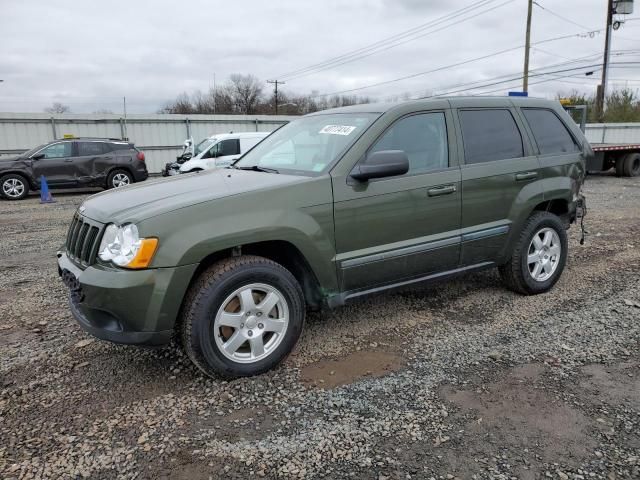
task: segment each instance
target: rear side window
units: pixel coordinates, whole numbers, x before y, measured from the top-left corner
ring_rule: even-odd
[[[106,146],[104,142],[78,142],[78,156],[94,156],[101,155],[109,151],[108,147]]]
[[[110,149],[114,151],[121,150],[125,150],[134,149],[134,145],[129,143],[122,143],[119,142],[115,143],[110,143]]]
[[[416,114],[397,120],[371,148],[370,153],[388,150],[401,150],[405,152],[409,160],[410,168],[408,174],[413,174],[448,168],[448,140],[444,113],[440,112]]]
[[[510,111],[505,109],[485,109],[481,110],[461,110],[459,114],[465,151],[465,164],[473,164],[522,157],[524,154],[522,137],[515,121]]]
[[[578,146],[564,124],[555,113],[549,110],[542,109],[524,108],[522,111],[532,131],[541,154],[557,154],[570,153],[580,151]]]

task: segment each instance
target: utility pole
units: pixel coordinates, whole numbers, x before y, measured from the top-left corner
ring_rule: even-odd
[[[276,80],[267,80],[267,83],[274,84],[275,91],[274,98],[275,111],[275,115],[278,115],[278,85],[281,84],[285,84],[285,82]]]
[[[124,136],[125,136],[124,140],[128,140],[127,127],[127,122],[126,101],[126,96],[123,96],[123,102],[124,122]]]
[[[612,31],[614,8],[614,0],[608,0],[607,13],[607,20],[605,44],[604,54],[601,83],[597,90],[597,101],[598,117],[601,122],[604,120],[604,116],[608,75],[608,70],[610,59],[610,46]]]
[[[530,42],[531,28],[532,14],[533,0],[528,0],[528,6],[527,23],[526,30],[525,53],[524,61],[523,84],[523,92],[528,92],[529,61],[530,51]]]

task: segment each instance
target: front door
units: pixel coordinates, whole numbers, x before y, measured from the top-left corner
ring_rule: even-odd
[[[449,111],[432,111],[407,115],[395,121],[374,143],[367,153],[386,150],[403,150],[408,156],[411,170],[405,175],[379,179],[358,183],[352,179],[334,178],[334,210],[337,265],[342,291],[352,292],[410,280],[436,272],[456,268],[459,262],[460,240],[459,234],[461,201],[460,171],[457,165],[457,156]]]
[[[48,185],[61,187],[68,186],[74,186],[76,183],[75,176],[76,178],[73,162],[73,142],[69,141],[61,141],[63,142],[54,143],[40,150],[35,155],[41,154],[45,156],[36,160],[32,158],[32,169],[37,182],[42,175],[46,178]]]
[[[223,168],[228,166],[240,156],[240,143],[239,139],[226,139],[221,141],[216,145],[217,149],[217,155],[214,161],[214,166],[217,168]]]

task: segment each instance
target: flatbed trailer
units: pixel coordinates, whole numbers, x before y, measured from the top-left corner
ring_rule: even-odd
[[[640,144],[609,144],[595,143],[597,144],[590,144],[595,154],[595,156],[587,162],[587,170],[593,172],[607,171],[612,168],[615,168],[616,176],[624,176],[629,177],[640,176]]]
[[[595,155],[587,161],[587,171],[592,172],[600,172],[609,170],[615,167],[616,176],[625,176],[629,177],[640,176],[640,143],[629,144],[619,143],[590,143]],[[579,127],[585,133],[587,114],[587,109],[586,105],[565,105],[561,99],[564,108],[572,117]],[[578,121],[573,114],[574,112],[579,114]]]

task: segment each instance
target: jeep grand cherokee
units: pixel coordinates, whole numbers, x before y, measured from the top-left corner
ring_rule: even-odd
[[[260,374],[280,363],[293,348],[302,331],[306,308],[337,307],[355,298],[421,282],[432,281],[497,266],[508,288],[525,295],[545,293],[558,281],[567,260],[567,229],[582,209],[581,187],[585,176],[585,159],[593,153],[583,134],[557,102],[536,99],[458,98],[413,101],[395,105],[369,104],[313,113],[283,126],[228,168],[175,177],[160,184],[141,185],[89,197],[74,216],[64,248],[57,254],[60,274],[71,291],[70,308],[80,325],[98,338],[129,344],[164,344],[177,332],[191,360],[206,374],[233,377]]]

